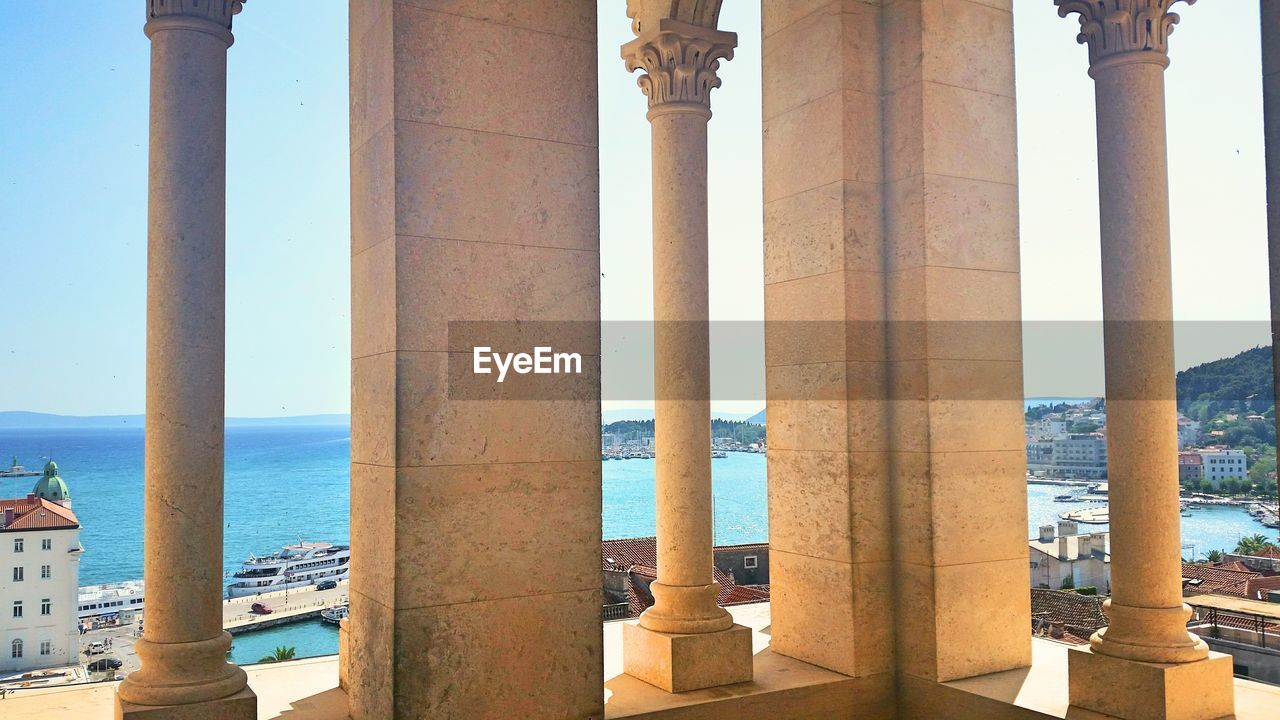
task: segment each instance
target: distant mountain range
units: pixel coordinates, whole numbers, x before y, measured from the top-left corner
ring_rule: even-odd
[[[20,411],[0,411],[0,429],[88,429],[144,427],[144,416],[140,414],[91,416],[76,416]],[[283,417],[226,417],[226,427],[292,427],[315,426],[350,426],[350,415],[342,413]],[[602,411],[602,425],[623,421],[644,421],[653,419],[653,409],[619,409]],[[766,421],[766,409],[753,414],[739,413],[713,413],[714,417],[721,420],[742,421],[763,426]],[[1065,401],[1069,398],[1027,398],[1028,405]]]
[[[90,429],[144,427],[144,415],[73,416],[21,411],[1,411],[0,416],[0,429]],[[302,416],[257,418],[231,417],[226,418],[226,426],[231,427],[287,427],[310,426],[347,426],[351,423],[349,414],[319,414]]]

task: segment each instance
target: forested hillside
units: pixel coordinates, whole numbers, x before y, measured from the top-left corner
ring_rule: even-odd
[[[1274,405],[1272,359],[1270,346],[1252,348],[1235,356],[1192,367],[1177,374],[1177,402],[1179,410],[1192,419],[1206,421],[1223,412],[1265,413]]]

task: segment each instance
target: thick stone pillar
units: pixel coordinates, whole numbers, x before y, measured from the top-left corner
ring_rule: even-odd
[[[721,83],[715,73],[721,59],[731,58],[737,35],[715,30],[716,1],[707,17],[678,18],[629,10],[637,38],[621,49],[628,70],[644,69],[639,84],[649,100],[648,117],[652,125],[653,245],[655,344],[655,423],[658,578],[650,587],[656,602],[635,624],[624,627],[624,666],[627,673],[673,693],[748,680],[753,676],[750,629],[734,624],[729,613],[715,604],[720,586],[712,579],[712,532],[707,197],[707,125],[711,116],[710,91]]]
[[[1276,406],[1280,409],[1280,0],[1260,0],[1263,78],[1264,132],[1266,148],[1268,242],[1271,329],[1275,398]],[[1280,413],[1276,413],[1275,422],[1280,433]]]
[[[178,719],[215,717],[232,719],[256,717],[256,696],[247,688],[245,672],[225,660],[232,639],[222,628],[223,468],[224,416],[226,53],[233,40],[230,23],[242,4],[237,0],[149,0],[145,32],[151,42],[146,424],[145,573],[148,599],[144,637],[135,644],[142,668],[126,677],[117,692],[117,717]]]
[[[881,3],[833,1],[821,4],[763,3],[765,294],[773,650],[862,679],[864,692],[879,692],[890,717],[896,685],[903,714],[925,715],[920,692],[936,683],[1029,665],[1025,466],[1022,412],[1017,182],[1012,16],[1007,3],[903,0]]]
[[[1017,149],[1012,16],[1009,2],[898,0],[884,5],[882,54],[885,310],[890,419],[886,439],[890,466],[895,592],[896,662],[903,709],[919,714],[916,690],[931,684],[1026,666],[1030,661],[1025,462],[1023,411]],[[862,450],[874,448],[874,435],[857,437]]]
[[[1070,655],[1071,704],[1123,718],[1217,718],[1233,712],[1230,657],[1211,653],[1203,641],[1185,629],[1191,610],[1182,602],[1168,186],[1164,86],[1168,38],[1179,17],[1168,9],[1177,0],[1054,0],[1061,15],[1081,14],[1081,42],[1090,45],[1090,75],[1095,79],[1098,146],[1099,187],[1111,525],[1112,595],[1105,606],[1111,625],[1091,637],[1090,649]]]
[[[834,0],[815,11],[794,3],[776,3],[762,2],[765,337],[771,597],[771,649],[853,677],[873,678],[881,684],[881,702],[891,713],[894,659],[892,539],[884,326],[885,310],[884,189],[883,176],[880,5]]]
[[[343,662],[353,719],[514,717],[536,719],[603,717],[599,351],[599,249],[596,0],[425,3],[418,0],[350,0],[352,255],[352,359],[351,616]],[[473,347],[528,353],[541,344],[582,355],[580,375],[508,375],[503,383],[473,371]]]

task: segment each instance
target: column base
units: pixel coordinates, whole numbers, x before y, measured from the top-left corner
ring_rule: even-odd
[[[624,670],[627,674],[671,693],[676,693],[750,681],[754,678],[751,629],[734,623],[729,629],[709,633],[681,634],[657,632],[635,624],[628,624],[623,627],[623,654]]]
[[[1101,716],[1126,720],[1215,720],[1232,716],[1234,711],[1233,664],[1230,655],[1211,652],[1208,658],[1192,662],[1173,664],[1151,663],[1113,657],[1084,648],[1075,648],[1068,653],[1069,697],[1072,710],[1088,710]]]
[[[115,701],[115,720],[257,720],[257,696],[250,688],[246,687],[235,694],[224,698],[188,704],[157,706],[134,704],[121,700],[117,694]]]

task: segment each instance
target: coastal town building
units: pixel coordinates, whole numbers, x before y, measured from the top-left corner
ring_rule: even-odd
[[[1177,423],[1178,431],[1178,449],[1182,450],[1187,447],[1196,445],[1199,441],[1201,429],[1201,423],[1179,414]]]
[[[1280,572],[1267,561],[1280,553],[1273,548],[1266,548],[1259,556],[1226,554],[1222,562],[1215,564],[1183,563],[1185,601],[1194,610],[1189,628],[1215,650],[1232,655],[1234,675],[1280,684]]]
[[[1203,478],[1216,486],[1226,479],[1242,480],[1247,478],[1247,471],[1248,467],[1247,458],[1243,451],[1229,448],[1225,446],[1214,446],[1196,451],[1201,456],[1204,474]]]
[[[1178,455],[1178,462],[1179,478],[1180,482],[1184,482],[1194,480],[1200,480],[1205,477],[1203,456],[1199,452],[1189,451],[1180,451]]]
[[[80,524],[70,507],[71,496],[54,462],[49,461],[31,493],[22,498],[0,499],[0,673],[13,673],[77,663],[79,656],[77,610],[77,596],[80,556],[83,551],[79,540]]]
[[[1048,440],[1031,441],[1027,443],[1027,470],[1034,475],[1052,478],[1077,479],[1105,479],[1107,475],[1107,444],[1105,436],[1099,433],[1069,434]]]
[[[1280,685],[1280,602],[1264,602],[1219,595],[1188,596],[1187,601],[1194,612],[1188,628],[1214,650],[1231,656],[1234,676]]]
[[[1062,134],[1098,160],[1098,193],[1063,193],[1069,203],[1099,202],[1110,493],[1112,585],[1104,626],[1077,648],[1034,638],[1028,584],[1013,14],[1010,2],[762,2],[760,57],[762,114],[770,590],[767,623],[750,628],[715,603],[723,587],[714,565],[709,414],[707,145],[713,92],[738,43],[713,0],[588,0],[485,2],[366,0],[350,3],[351,297],[351,617],[341,625],[338,661],[254,669],[252,676],[224,661],[231,639],[221,627],[226,268],[227,60],[239,0],[148,0],[145,31],[151,46],[146,425],[146,630],[134,647],[141,664],[114,691],[66,691],[53,711],[37,697],[2,700],[6,720],[100,717],[181,720],[267,717],[436,718],[869,718],[1207,720],[1272,718],[1279,693],[1232,677],[1232,661],[1189,632],[1182,588],[1173,402],[1175,396],[1164,70],[1169,63],[1173,0],[1060,0],[1025,7],[1064,15],[1062,43],[1081,42],[1079,66],[1096,88],[1096,135],[1074,126]],[[652,189],[657,427],[656,536],[649,605],[610,650],[601,624],[599,373],[600,228],[597,11],[633,28],[619,63],[641,73],[635,111],[650,121],[652,164],[626,180]],[[583,370],[548,398],[469,387],[451,369],[458,322],[586,328]],[[1268,109],[1280,102],[1280,3],[1263,2]],[[1271,140],[1280,141],[1280,118],[1267,118]],[[1280,154],[1268,183],[1280,194]]]
[[[1102,532],[1080,534],[1076,522],[1061,519],[1056,525],[1041,525],[1039,535],[1029,541],[1031,587],[1045,589],[1094,588],[1098,593],[1109,594],[1111,584],[1108,533]]]
[[[1238,563],[1248,569],[1267,575],[1280,575],[1280,549],[1273,547],[1266,547],[1252,555],[1236,553],[1224,553],[1223,562],[1229,564]]]
[[[1250,569],[1242,563],[1230,562],[1219,565],[1183,563],[1183,577],[1184,595],[1220,595],[1258,601],[1268,601],[1271,592],[1280,591],[1280,575],[1267,575]]]

